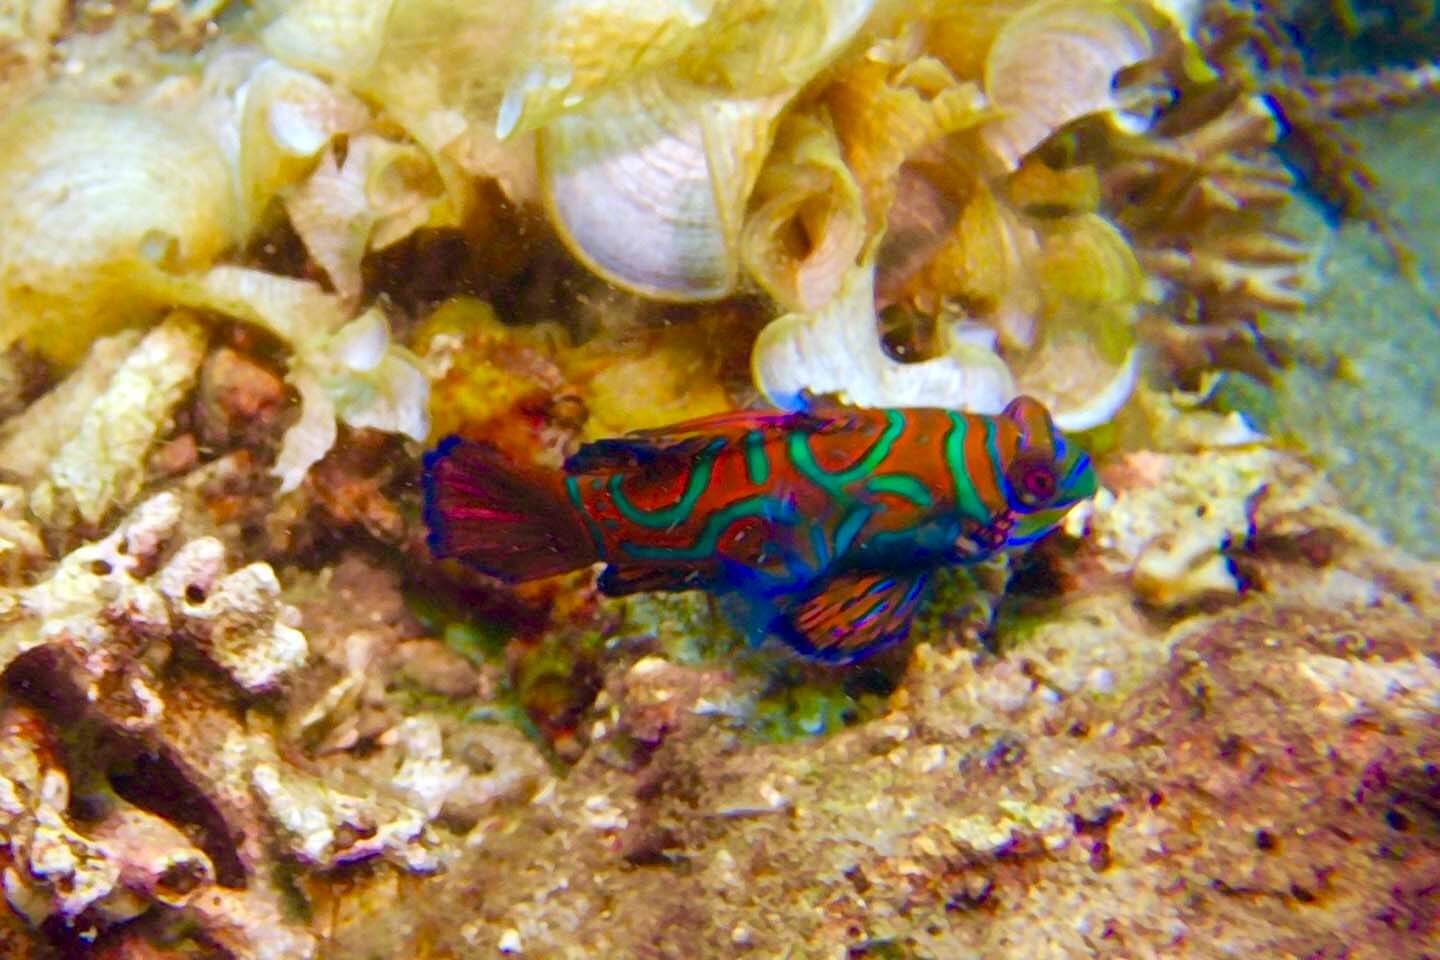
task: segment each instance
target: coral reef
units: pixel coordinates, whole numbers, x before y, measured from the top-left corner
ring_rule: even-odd
[[[410,154],[388,215],[356,192],[371,146],[341,164],[327,160],[285,207],[312,256],[334,281],[338,248],[348,249],[345,290],[355,290],[355,259],[378,248],[370,229],[386,215],[411,228],[456,223],[473,236],[486,201],[457,202],[452,165],[496,182],[512,204],[544,202],[552,226],[577,260],[605,279],[653,300],[705,301],[759,287],[786,312],[754,346],[757,385],[774,401],[791,402],[798,389],[835,390],[862,402],[914,403],[917,397],[992,413],[1020,390],[1047,401],[1066,428],[1083,429],[1111,419],[1136,384],[1140,337],[1174,341],[1170,354],[1227,363],[1260,306],[1295,307],[1302,252],[1273,233],[1269,219],[1289,180],[1261,157],[1276,129],[1259,100],[1216,112],[1218,83],[1194,44],[1189,13],[1150,3],[1032,0],[963,9],[944,5],[729,3],[705,11],[536,3],[527,24],[506,27],[489,4],[468,12],[469,35],[497,48],[493,58],[453,58],[447,19],[419,0],[388,22],[316,0],[286,7],[263,35],[273,57],[368,94],[422,145],[452,212],[423,219],[422,159]],[[875,309],[894,305],[923,318],[936,336],[893,343],[909,362],[884,357]],[[1146,272],[1165,284],[1150,327],[1140,324]],[[333,47],[328,31],[335,22],[355,31],[354,45]],[[351,226],[320,240],[309,223],[330,218]],[[400,64],[401,50],[447,67]]]
[[[1418,956],[1436,952],[1440,571],[1393,550],[1342,505],[1324,476],[1250,427],[1216,370],[1237,369],[1293,390],[1273,416],[1381,423],[1363,403],[1333,415],[1276,360],[1316,357],[1290,330],[1295,313],[1355,319],[1354,298],[1382,278],[1373,251],[1340,245],[1327,263],[1291,201],[1300,183],[1407,254],[1347,119],[1434,96],[1434,64],[1399,59],[1364,77],[1341,54],[1300,55],[1317,14],[1294,3],[1008,0],[980,4],[765,0],[686,3],[287,0],[250,4],[0,3],[0,955],[22,957],[845,957]],[[801,404],[807,390],[865,403],[998,410],[1020,390],[1040,396],[1093,455],[1105,488],[1029,554],[942,575],[909,644],[842,671],[748,644],[716,599],[699,593],[603,597],[592,571],[517,586],[429,558],[418,486],[421,446],[457,432],[553,468],[586,441],[760,403]],[[1329,369],[1373,380],[1380,343],[1394,373],[1429,341],[1375,318],[1351,324]],[[1400,477],[1362,444],[1363,464],[1336,479],[1366,513],[1418,503],[1431,470]],[[1375,16],[1421,51],[1434,11],[1419,3],[1404,17],[1359,1],[1327,5],[1355,49],[1376,43]],[[1414,375],[1393,420],[1424,420],[1429,381]]]
[[[359,790],[279,755],[282,738],[274,721],[235,710],[288,688],[304,688],[299,674],[323,679],[317,652],[298,628],[300,610],[281,601],[275,573],[261,562],[225,574],[225,549],[215,537],[182,535],[192,524],[179,497],[165,492],[142,503],[109,537],[70,552],[36,585],[10,589],[4,596],[5,677],[12,697],[6,722],[6,897],[12,908],[37,926],[55,917],[68,937],[125,939],[124,923],[163,907],[164,925],[189,924],[188,938],[239,957],[314,957],[316,937],[286,913],[273,883],[274,857],[317,870],[384,856],[409,872],[436,870],[439,843],[427,826],[441,815],[476,818],[487,797],[504,797],[534,781],[519,754],[495,777],[485,777],[446,754],[439,720],[421,714],[395,723],[384,762],[396,765],[389,773],[350,774]],[[351,673],[310,709],[295,731],[304,736],[338,710],[354,708],[344,692],[361,674]],[[348,635],[346,649],[395,643],[394,634],[373,628]],[[363,671],[375,663],[351,652],[352,668]],[[452,793],[459,813],[446,809]]]

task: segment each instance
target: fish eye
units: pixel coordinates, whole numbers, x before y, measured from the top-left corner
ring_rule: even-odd
[[[1012,471],[1011,484],[1018,494],[1022,502],[1029,506],[1036,506],[1047,502],[1055,496],[1057,491],[1057,478],[1050,464],[1034,461],[1018,463]]]

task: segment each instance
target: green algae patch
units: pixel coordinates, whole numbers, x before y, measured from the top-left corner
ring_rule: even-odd
[[[692,591],[683,593],[652,593],[625,597],[623,635],[651,638],[667,659],[679,664],[694,666],[729,659],[737,655],[743,657],[748,645],[722,609],[723,604],[704,592]]]

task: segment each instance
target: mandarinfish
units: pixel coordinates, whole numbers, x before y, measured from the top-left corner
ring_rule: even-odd
[[[510,582],[546,577],[604,561],[599,588],[612,596],[647,591],[705,590],[737,600],[753,642],[775,634],[803,655],[834,663],[853,663],[905,637],[930,575],[940,565],[976,563],[1003,550],[1028,546],[1056,527],[1070,509],[1097,489],[1088,455],[1066,442],[1039,401],[1021,396],[996,417],[938,409],[871,409],[816,402],[805,412],[733,412],[586,444],[556,472],[520,466],[489,445],[451,435],[425,457],[425,513],[431,550]]]

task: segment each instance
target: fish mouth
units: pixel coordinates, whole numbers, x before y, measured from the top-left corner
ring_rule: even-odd
[[[954,542],[955,551],[964,557],[975,557],[992,554],[1005,547],[1018,519],[1016,512],[1006,510],[984,525],[969,520],[963,525],[961,533]]]

